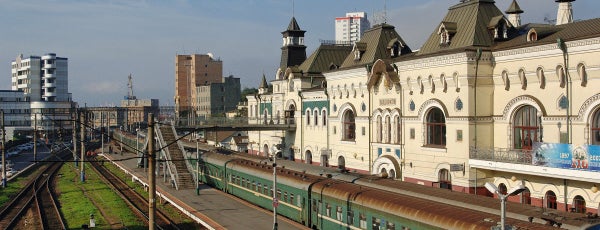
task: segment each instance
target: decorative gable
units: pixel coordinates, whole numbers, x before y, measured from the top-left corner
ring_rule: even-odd
[[[439,27],[438,30],[438,34],[440,37],[440,45],[449,45],[453,36],[456,34],[457,30],[457,24],[454,22],[442,22]]]
[[[508,39],[508,28],[512,26],[508,20],[502,15],[498,15],[498,16],[492,18],[489,23],[488,28],[492,33],[494,40],[501,40]]]

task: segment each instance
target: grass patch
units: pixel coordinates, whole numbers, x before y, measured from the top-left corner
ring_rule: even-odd
[[[59,200],[61,204],[61,211],[66,220],[67,227],[70,229],[75,228],[79,228],[84,224],[89,224],[90,213],[94,215],[97,228],[106,229],[110,228],[109,223],[121,222],[128,229],[148,229],[144,225],[134,214],[125,203],[109,186],[105,184],[91,168],[86,163],[86,179],[85,183],[80,183],[79,170],[72,164],[65,164],[61,169],[62,176],[58,182],[57,189],[60,194]]]
[[[196,222],[181,212],[176,208],[169,204],[161,204],[157,201],[156,207],[161,211],[166,214],[176,222],[177,222],[179,227],[184,229],[191,228],[198,228],[199,226]],[[147,198],[148,196],[148,192],[144,190],[143,186],[141,184],[132,181],[129,175],[116,166],[112,164],[105,164],[105,167],[124,181],[139,194]],[[162,183],[159,179],[156,183]],[[156,200],[159,200],[158,196]]]
[[[7,182],[7,188],[0,188],[0,207],[4,206],[8,202],[20,192],[33,177],[35,175],[43,168],[43,164],[40,164],[40,167],[36,167],[37,169],[28,171],[21,174],[13,180]]]

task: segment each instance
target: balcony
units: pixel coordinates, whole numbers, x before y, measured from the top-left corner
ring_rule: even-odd
[[[565,150],[565,144],[544,144],[539,147],[532,150],[509,149],[499,148],[474,148],[472,145],[469,152],[470,156],[469,163],[470,167],[475,168],[515,173],[539,176],[591,182],[596,182],[600,176],[600,170],[598,170],[598,157],[589,151],[591,156],[587,157],[586,164],[573,154],[570,150]]]
[[[42,88],[52,88],[56,87],[56,84],[54,83],[44,83],[42,86]]]
[[[56,92],[45,92],[42,97],[55,97],[57,95]]]
[[[56,64],[54,63],[50,64],[44,64],[43,68],[46,69],[51,69],[56,68]]]
[[[54,74],[44,74],[43,77],[45,79],[56,78],[56,75]]]

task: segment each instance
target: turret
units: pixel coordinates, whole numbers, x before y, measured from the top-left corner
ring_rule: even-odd
[[[508,19],[511,24],[515,27],[517,27],[521,26],[521,21],[520,14],[524,12],[520,7],[516,0],[513,0],[510,6],[505,12],[507,15],[508,13]]]
[[[558,10],[557,14],[556,25],[560,25],[569,23],[573,22],[573,13],[571,1],[572,2],[576,0],[555,0],[555,2],[559,3]]]

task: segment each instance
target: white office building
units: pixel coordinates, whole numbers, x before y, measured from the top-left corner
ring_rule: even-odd
[[[55,53],[49,53],[42,56],[34,56],[24,57],[21,53],[11,64],[12,69],[11,82],[11,89],[14,91],[22,91],[24,95],[23,100],[30,102],[30,111],[31,127],[35,126],[39,130],[57,130],[66,127],[70,127],[70,111],[73,107],[72,96],[68,91],[68,58],[57,57]]]
[[[346,43],[344,42],[353,43],[359,41],[364,31],[368,30],[370,27],[370,23],[365,12],[353,12],[349,13],[346,13],[345,17],[336,17],[335,22],[335,39],[337,42]]]
[[[25,59],[21,53],[12,64],[12,90],[20,90],[24,92],[29,101],[44,101],[48,102],[63,101],[71,101],[71,96],[68,92],[68,58],[57,57],[55,53],[49,53],[42,56],[30,56]]]

